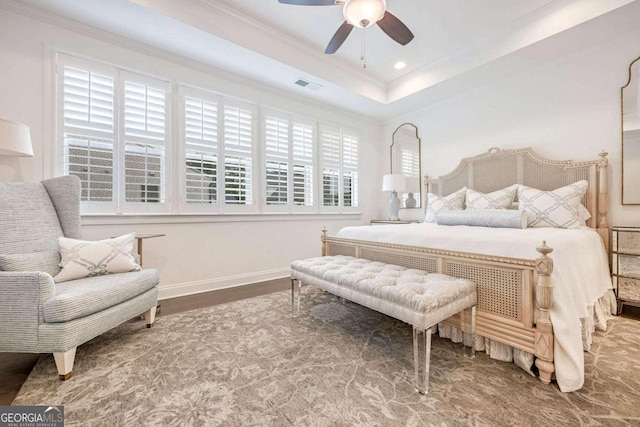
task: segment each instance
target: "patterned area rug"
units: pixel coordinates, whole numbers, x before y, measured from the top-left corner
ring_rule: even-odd
[[[42,356],[13,404],[65,405],[66,426],[209,426],[213,425],[236,426],[335,426],[517,425],[528,426],[559,425],[640,425],[640,322],[619,317],[610,321],[608,331],[596,333],[592,352],[586,355],[586,384],[580,392],[561,394],[556,385],[546,386],[509,363],[495,361],[480,352],[474,361],[463,357],[462,346],[434,336],[432,347],[430,395],[422,396],[414,391],[411,330],[408,325],[352,303],[340,303],[338,298],[306,286],[303,291],[301,317],[291,318],[290,293],[282,292],[159,318],[155,328],[146,331],[143,322],[126,323],[78,348],[73,379],[59,382],[52,355]]]

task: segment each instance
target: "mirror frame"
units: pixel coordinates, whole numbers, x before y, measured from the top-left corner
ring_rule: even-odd
[[[423,204],[422,197],[423,199],[422,166],[421,139],[419,136],[417,126],[410,122],[406,122],[399,125],[394,131],[392,135],[392,142],[390,148],[390,173],[393,173],[393,163],[394,155],[393,157],[394,146],[396,142],[396,135],[400,130],[404,126],[409,126],[413,128],[415,132],[415,138],[417,139],[418,149],[418,156],[419,160],[418,165],[418,171],[419,193],[419,206],[412,208],[401,207],[401,209],[423,209]]]
[[[625,85],[621,87],[620,92],[620,96],[621,114],[620,118],[621,122],[621,205],[640,205],[640,202],[635,203],[625,202],[624,191],[624,138],[624,89],[630,85],[632,77],[632,68],[634,64],[640,60],[640,57],[638,57],[629,64],[628,69],[628,79]]]

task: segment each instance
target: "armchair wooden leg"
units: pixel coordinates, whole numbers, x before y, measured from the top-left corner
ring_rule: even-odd
[[[71,378],[76,352],[77,347],[75,347],[65,352],[53,353],[60,380],[65,381]]]
[[[156,307],[154,304],[154,306],[144,313],[145,323],[146,321],[147,328],[151,328],[154,326],[155,322],[156,311]]]

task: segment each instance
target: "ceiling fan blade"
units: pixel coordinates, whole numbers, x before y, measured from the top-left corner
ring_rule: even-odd
[[[298,5],[307,6],[317,6],[334,5],[336,4],[335,0],[277,0],[282,4]]]
[[[336,32],[330,41],[325,50],[324,54],[332,54],[336,52],[341,46],[344,42],[354,27],[345,20]]]
[[[378,26],[392,39],[402,45],[408,44],[414,37],[413,33],[409,29],[409,28],[396,17],[387,11],[381,20],[377,22]]]

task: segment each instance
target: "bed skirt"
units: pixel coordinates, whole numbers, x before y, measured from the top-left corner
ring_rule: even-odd
[[[581,319],[583,350],[590,351],[593,333],[596,330],[606,330],[607,322],[616,312],[617,308],[615,295],[612,289],[608,289],[595,303],[587,308],[588,316]],[[484,351],[490,358],[506,362],[512,362],[522,369],[530,375],[535,376],[532,368],[534,365],[534,354],[527,352],[476,334],[476,341],[475,345],[477,351]],[[440,337],[451,339],[452,342],[459,343],[464,339],[465,345],[470,346],[471,337],[469,333],[464,333],[457,327],[449,323],[442,322],[438,324],[438,333]]]

